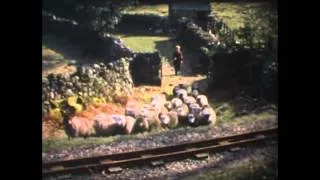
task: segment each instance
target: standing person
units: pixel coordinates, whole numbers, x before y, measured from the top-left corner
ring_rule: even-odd
[[[184,59],[183,54],[181,50],[181,47],[178,45],[176,45],[176,49],[174,53],[173,54],[173,63],[175,71],[175,75],[181,74],[180,73],[180,66]]]

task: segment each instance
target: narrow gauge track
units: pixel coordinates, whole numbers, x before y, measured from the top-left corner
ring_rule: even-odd
[[[166,161],[170,161],[179,160],[202,154],[207,154],[210,152],[216,152],[228,150],[232,148],[242,147],[255,144],[257,145],[265,143],[268,140],[274,140],[270,142],[275,142],[277,139],[277,127],[269,129],[253,132],[237,135],[228,136],[217,138],[209,139],[187,143],[157,148],[127,152],[84,158],[62,161],[48,162],[43,164],[43,177],[76,174],[74,175],[85,174],[106,170],[113,171],[110,169],[119,169],[141,165],[149,164],[156,165],[162,164]]]

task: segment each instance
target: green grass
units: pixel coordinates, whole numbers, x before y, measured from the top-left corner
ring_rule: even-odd
[[[164,48],[172,49],[173,48],[170,42],[169,43],[170,37],[166,36],[145,36],[130,34],[115,34],[115,35],[123,40],[125,45],[132,50],[136,52],[153,52],[157,50],[159,50],[162,54],[162,52],[165,53],[166,51]],[[163,44],[164,47],[159,47],[158,48],[159,44]]]
[[[55,138],[43,140],[42,145],[42,151],[45,152],[49,152],[47,151],[66,149],[64,148],[78,147],[84,145],[97,145],[106,143],[114,141],[114,140],[118,138],[116,136],[114,137],[107,137],[103,138],[91,137],[86,139],[82,138],[74,138],[70,140],[66,139],[68,138],[58,139],[53,139]]]
[[[255,121],[267,119],[272,118],[277,118],[277,112],[273,110],[266,110],[260,113],[256,114],[250,114],[236,117],[236,113],[233,106],[230,103],[226,102],[222,102],[220,103],[216,103],[214,104],[210,103],[210,106],[214,109],[216,110],[217,116],[217,120],[216,124],[219,125],[225,124],[228,123],[237,123],[245,121]],[[222,106],[222,105],[226,107],[222,109],[220,109],[218,108]]]
[[[135,14],[153,14],[163,16],[168,16],[168,4],[159,4],[157,5],[148,5],[132,6],[126,7],[122,12],[122,13]]]
[[[143,132],[142,134],[128,135],[119,135],[104,137],[90,137],[85,139],[81,137],[75,138],[73,138],[69,140],[67,138],[55,139],[55,138],[43,140],[42,144],[42,148],[43,152],[46,152],[54,150],[59,150],[63,149],[68,148],[83,146],[98,145],[105,144],[111,142],[117,141],[128,140],[135,138],[140,138],[144,136]]]
[[[105,143],[115,142],[134,139],[143,139],[149,137],[149,136],[161,133],[166,132],[169,130],[167,129],[163,129],[159,130],[153,130],[150,132],[145,132],[136,134],[128,135],[119,135],[104,137],[90,137],[86,139],[82,138],[83,137],[73,138],[69,140],[68,139],[67,137],[63,138],[55,138],[47,139],[42,141],[42,151],[45,152],[60,150],[68,148],[73,148],[83,146],[98,145],[107,144]]]

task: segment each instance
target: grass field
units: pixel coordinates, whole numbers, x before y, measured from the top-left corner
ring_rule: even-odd
[[[127,7],[122,11],[123,13],[134,14],[145,14],[143,13],[150,14],[154,14],[162,16],[168,16],[168,5],[166,4],[160,4],[158,5],[147,5],[133,6]]]
[[[169,41],[170,37],[166,36],[147,36],[131,34],[115,34],[115,35],[123,40],[125,45],[129,48],[136,52],[152,52],[158,49],[157,47],[156,47],[159,42],[164,42]],[[168,42],[167,46],[171,48],[172,48]]]

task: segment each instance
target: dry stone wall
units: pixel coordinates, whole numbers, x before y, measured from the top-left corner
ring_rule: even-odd
[[[62,74],[50,74],[42,79],[42,96],[43,106],[49,105],[49,101],[56,100],[61,100],[73,95],[81,97],[88,103],[90,102],[91,98],[96,97],[103,98],[107,101],[112,101],[112,95],[116,94],[119,96],[128,96],[132,93],[133,87],[133,83],[129,68],[131,59],[127,58],[123,58],[119,60],[108,64],[101,63],[88,66],[78,66],[76,72],[69,74],[68,73]]]

